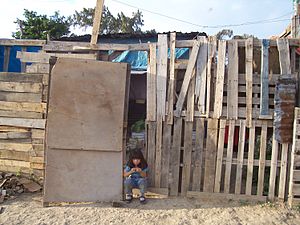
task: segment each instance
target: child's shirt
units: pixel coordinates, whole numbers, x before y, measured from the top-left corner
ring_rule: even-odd
[[[137,179],[142,178],[141,174],[139,172],[135,172],[133,173],[128,177],[135,179]],[[125,172],[127,172],[131,171],[132,167],[131,169],[130,167],[126,165],[125,170]],[[146,168],[141,171],[145,172],[148,172],[148,167],[146,167]]]

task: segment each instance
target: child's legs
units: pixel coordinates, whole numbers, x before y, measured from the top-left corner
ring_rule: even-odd
[[[134,184],[132,179],[130,178],[126,178],[124,181],[124,188],[125,194],[133,195],[132,194],[132,189]]]
[[[141,195],[144,196],[144,195],[146,191],[147,186],[147,182],[146,178],[139,178],[137,182],[138,187],[140,190]]]

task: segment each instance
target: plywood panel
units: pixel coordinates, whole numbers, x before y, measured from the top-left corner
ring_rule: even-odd
[[[94,61],[90,60],[58,59],[52,73],[51,80],[48,120],[48,147],[50,148],[69,149],[101,150],[108,151],[122,151],[123,116],[124,110],[125,87],[127,71],[127,64]],[[49,132],[52,130],[56,132]]]

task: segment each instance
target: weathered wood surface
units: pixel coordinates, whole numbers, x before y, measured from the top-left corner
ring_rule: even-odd
[[[170,62],[169,71],[170,76],[168,90],[168,104],[167,119],[167,123],[169,124],[173,124],[173,117],[175,97],[175,57],[176,59],[175,52],[175,47],[176,37],[176,33],[171,33],[170,36]]]
[[[261,54],[262,58],[261,73],[261,93],[260,97],[261,101],[260,106],[260,114],[263,116],[268,116],[269,114],[269,41],[265,39],[263,40],[262,41],[262,45]]]
[[[45,125],[46,121],[45,119],[30,119],[12,118],[8,118],[0,117],[0,125],[8,126],[12,126],[21,127],[30,128],[45,129]]]
[[[271,164],[270,174],[269,183],[269,191],[268,196],[269,200],[273,201],[275,198],[275,185],[277,169],[278,158],[278,143],[275,139],[275,135],[273,133],[272,146]]]
[[[161,188],[168,188],[168,184],[170,171],[170,155],[171,149],[172,131],[172,125],[167,124],[167,122],[164,122],[163,127],[164,125],[163,132],[163,138],[162,153],[162,157],[161,176]]]
[[[231,121],[230,119],[229,124],[228,140],[227,153],[225,169],[224,187],[224,191],[225,193],[229,193],[230,191],[230,181],[231,175],[232,161],[233,149],[234,141],[235,123],[232,119]]]
[[[97,44],[101,21],[103,8],[104,2],[104,0],[97,0],[94,16],[93,21],[93,25],[91,41],[91,45],[93,45]]]
[[[41,63],[49,63],[50,55],[46,53],[38,52],[39,53],[31,52],[22,52],[18,51],[16,57],[20,59],[21,62]]]
[[[253,170],[254,162],[253,164],[254,159],[254,155],[255,139],[255,124],[256,123],[252,122],[253,123],[250,129],[249,140],[248,158],[247,172],[246,185],[246,195],[251,195],[252,193],[252,188],[253,174]]]
[[[25,93],[23,92],[30,93],[40,93],[42,90],[42,84],[38,83],[32,83],[14,82],[0,82],[0,91],[12,92],[16,92]]]
[[[260,152],[259,161],[258,178],[257,191],[257,195],[262,196],[263,194],[264,184],[265,166],[266,155],[267,141],[267,126],[266,121],[263,121],[264,124],[263,125],[261,130],[260,141]]]
[[[160,188],[161,186],[161,179],[162,161],[162,150],[163,132],[163,124],[162,117],[161,117],[157,119],[156,128],[156,139],[155,158],[155,186],[156,188]]]
[[[244,155],[245,143],[246,125],[247,121],[242,120],[240,121],[239,136],[238,153],[237,158],[236,177],[235,190],[235,194],[241,194],[242,175],[243,163]]]
[[[46,44],[46,41],[40,40],[32,40],[12,39],[0,39],[0,45],[7,46],[38,46],[42,47],[43,46]]]
[[[226,45],[227,47],[226,41],[219,41],[218,52],[218,57],[217,72],[216,89],[215,94],[214,111],[213,118],[220,118],[220,117],[222,114],[223,93],[224,87],[225,68],[226,58]]]
[[[251,127],[252,125],[252,102],[253,82],[253,38],[249,38],[251,39],[247,39],[246,44],[246,63],[245,61],[246,67],[246,76],[245,74],[246,80],[246,124],[247,127]]]

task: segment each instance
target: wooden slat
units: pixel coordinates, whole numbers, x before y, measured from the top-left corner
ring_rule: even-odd
[[[268,199],[264,196],[250,196],[238,194],[233,194],[215,193],[211,193],[197,192],[191,191],[187,193],[187,197],[198,198],[203,201],[216,201],[214,200],[226,201],[228,202],[229,200],[240,201],[242,200],[252,202],[266,202],[267,200]]]
[[[187,121],[185,122],[184,141],[184,148],[183,163],[182,178],[181,193],[184,197],[189,189],[190,184],[191,166],[192,158],[191,160],[192,154],[192,138],[193,126],[193,122]]]
[[[214,189],[215,173],[217,144],[218,130],[218,120],[216,119],[208,119],[207,130],[206,148],[205,155],[205,167],[204,182],[203,191],[206,192],[213,192]]]
[[[37,46],[35,47],[41,46],[41,47],[46,44],[46,41],[42,40],[29,40],[13,39],[0,39],[0,45],[7,46]]]
[[[156,44],[149,44],[150,50],[150,54],[148,67],[147,76],[147,121],[156,121],[156,74]]]
[[[186,119],[184,120],[191,122],[194,120],[194,114],[195,96],[194,98],[195,84],[196,80],[195,79],[195,75],[193,75],[193,76],[189,85],[188,93],[187,98],[187,104]],[[195,74],[195,69],[193,73],[194,74]]]
[[[97,59],[97,55],[95,53],[89,54],[79,54],[71,53],[73,54],[57,53],[47,53],[47,55],[54,57],[60,58],[64,58],[79,59],[86,59],[95,60]],[[111,61],[110,59],[109,61]]]
[[[209,37],[210,43],[209,41],[208,52],[208,56],[207,73],[207,79],[206,104],[206,117],[209,117],[211,96],[211,91],[212,73],[212,64],[215,56],[216,50],[216,38],[214,37]]]
[[[10,92],[6,92],[0,91],[0,101],[16,102],[20,102],[24,103],[26,102],[39,103],[42,101],[42,94],[40,93],[24,93]]]
[[[166,112],[165,110],[166,106],[166,98],[167,72],[167,65],[168,59],[167,54],[168,56],[168,50],[167,35],[163,34],[159,34],[158,37],[158,45],[157,66],[157,106],[156,104],[157,110],[157,118],[162,117],[163,122],[164,121]]]
[[[293,173],[294,173],[293,176],[293,181],[295,181],[299,182],[300,180],[300,170],[294,170]]]
[[[213,118],[220,118],[220,117],[222,114],[223,93],[224,87],[225,66],[226,60],[226,41],[219,41],[218,54],[217,76],[216,85],[215,98],[214,107],[214,111]]]
[[[248,157],[247,173],[246,186],[246,195],[251,195],[252,191],[252,187],[253,171],[254,150],[255,144],[255,124],[256,123],[252,122],[253,123],[250,129],[249,140]]]
[[[153,186],[154,185],[155,171],[155,149],[156,143],[155,145],[156,129],[156,122],[147,122],[147,149],[147,160],[149,167],[149,174],[148,178],[149,186]],[[32,135],[35,136],[35,131],[33,131]]]
[[[160,188],[161,184],[161,180],[162,158],[162,141],[163,123],[162,118],[158,118],[157,120],[156,133],[156,140],[155,159],[155,186],[156,188]]]
[[[49,63],[50,55],[46,53],[38,52],[39,53],[31,52],[22,52],[18,51],[16,57],[20,59],[21,62],[39,63]]]
[[[97,0],[95,11],[93,22],[92,36],[91,39],[91,45],[93,45],[97,44],[98,38],[98,36],[100,32],[100,27],[102,15],[103,8],[104,2],[104,0]]]
[[[11,82],[0,82],[0,91],[14,92],[18,92],[35,93],[40,93],[42,89],[42,84],[34,83],[29,83]]]
[[[262,196],[263,194],[264,187],[264,183],[265,165],[266,156],[267,140],[267,125],[266,121],[263,121],[264,124],[262,126],[260,138],[260,152],[259,161],[258,178],[257,191],[257,195]]]
[[[247,39],[246,44],[246,63],[245,61],[246,67],[246,111],[246,125],[247,127],[251,127],[252,125],[252,98],[253,84],[252,86],[253,80],[252,76],[253,74],[253,38],[249,38],[251,39]]]
[[[45,113],[46,111],[46,104],[44,103],[34,103],[18,102],[14,102],[0,101],[0,110],[15,111],[21,111],[32,112],[36,112]]]
[[[44,74],[30,74],[24,73],[6,72],[0,72],[0,81],[5,82],[14,82],[31,83],[41,83],[43,79]]]
[[[27,161],[28,163],[29,159],[29,152],[12,151],[10,150],[1,150],[0,153],[0,159],[14,160],[21,161]]]
[[[179,177],[180,157],[181,142],[182,124],[182,118],[174,118],[174,125],[173,138],[171,154],[170,163],[171,161],[171,173],[172,177],[170,181],[170,195],[172,196],[176,196],[178,195]]]
[[[215,193],[219,193],[220,192],[221,182],[222,169],[223,161],[224,142],[225,133],[226,121],[227,120],[220,120],[219,134],[218,143],[218,148],[216,166],[216,173],[214,191]]]
[[[169,176],[170,155],[171,147],[172,129],[172,125],[167,124],[167,122],[164,123],[163,137],[162,156],[162,161],[161,180],[161,188],[168,188]]]
[[[0,139],[24,139],[31,138],[31,132],[1,132],[0,135]]]
[[[234,141],[235,122],[234,120],[230,120],[229,123],[228,141],[227,153],[226,162],[225,174],[224,185],[224,191],[225,193],[229,193],[230,191],[230,180],[231,176],[232,160],[233,149]]]
[[[10,110],[11,111],[4,110],[0,110],[0,117],[18,118],[37,119],[43,119],[43,113],[35,112],[22,111],[18,111]]]
[[[180,117],[183,106],[187,93],[190,81],[193,75],[193,73],[195,65],[199,50],[200,44],[200,38],[198,38],[195,42],[190,56],[188,65],[187,69],[185,73],[183,82],[176,106],[176,110],[175,110],[174,114],[176,117]]]
[[[261,53],[262,57],[261,70],[261,93],[260,97],[261,101],[260,108],[260,115],[265,116],[269,115],[269,77],[269,41],[265,39],[263,40],[262,41],[262,46]]]
[[[278,148],[278,143],[275,139],[275,134],[273,134],[272,147],[271,165],[270,173],[269,184],[269,191],[268,196],[269,200],[273,201],[275,198],[275,188],[276,176],[277,166]]]
[[[204,121],[206,121],[202,118],[197,118],[196,121],[196,132],[195,149],[194,162],[193,177],[192,190],[195,191],[200,191],[201,180],[203,164],[202,161],[203,163],[204,145],[203,147],[204,141],[204,132],[205,127],[204,126]]]
[[[1,159],[0,161],[0,165],[3,166],[8,166],[21,167],[30,168],[30,162],[21,161],[11,160],[5,160]]]
[[[279,53],[279,59],[281,71],[281,74],[290,74],[292,73],[291,69],[290,52],[289,47],[289,43],[287,39],[277,39],[277,45]]]
[[[33,150],[33,148],[32,144],[28,143],[14,143],[2,142],[1,140],[0,145],[0,149],[2,150],[19,151],[24,152],[28,152]]]
[[[170,72],[170,76],[168,90],[168,110],[167,123],[169,124],[173,124],[173,115],[174,109],[173,111],[174,106],[175,84],[175,58],[176,60],[175,53],[175,47],[176,37],[176,33],[171,33],[170,36],[170,66],[169,68]]]
[[[205,106],[206,84],[207,78],[206,80],[207,72],[207,67],[208,47],[208,43],[205,37],[202,37],[201,40],[201,46],[200,46],[197,60],[196,69],[196,81],[195,92],[196,100],[198,103],[198,109],[201,114],[205,114]]]
[[[227,118],[230,119],[237,119],[238,117],[238,62],[238,46],[237,41],[229,41],[228,44],[228,77],[227,94],[228,98],[227,105]]]
[[[289,145],[287,144],[282,144],[281,160],[280,171],[279,187],[278,194],[278,198],[284,200],[285,198],[285,192],[286,182],[286,178],[288,174],[287,173],[287,164],[288,152]]]
[[[246,124],[247,122],[243,120],[240,121],[239,136],[238,153],[237,158],[236,177],[235,190],[235,194],[241,194],[242,173],[243,163],[244,154],[245,144],[245,140]]]
[[[26,68],[26,73],[49,73],[50,69],[50,65],[47,63],[48,64],[43,64],[39,63],[37,64],[27,65]]]
[[[45,124],[46,120],[44,119],[26,119],[12,118],[8,118],[0,117],[0,125],[8,126],[12,126],[21,127],[30,128],[45,129]]]
[[[9,67],[10,55],[11,47],[7,46],[5,46],[4,49],[4,55],[3,70],[4,72],[8,72]]]

